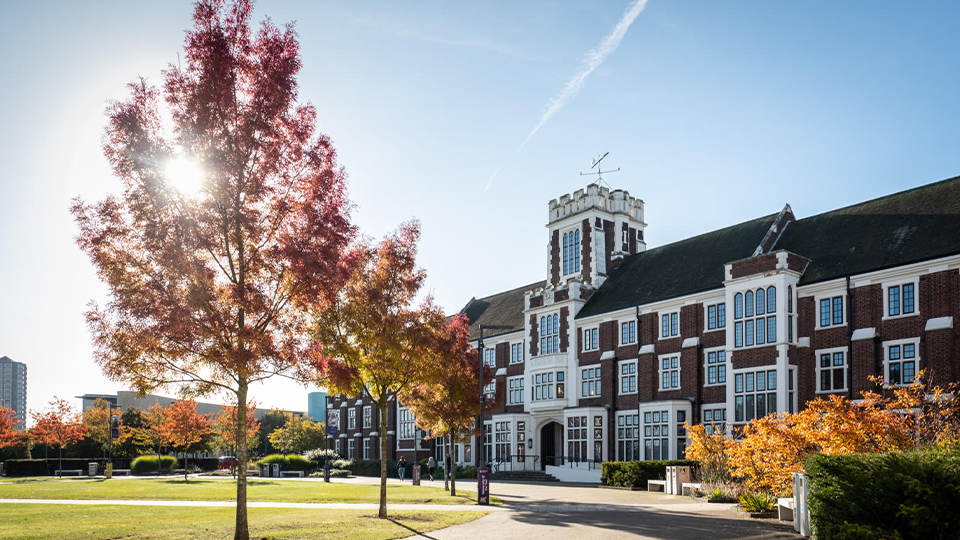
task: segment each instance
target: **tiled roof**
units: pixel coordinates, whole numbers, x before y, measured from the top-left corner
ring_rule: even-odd
[[[788,225],[774,248],[789,250],[812,260],[801,279],[802,285],[941,257],[960,253],[960,176],[950,179],[901,192],[847,207],[798,220]]]
[[[485,331],[485,338],[494,335],[502,334],[524,329],[523,313],[524,309],[524,293],[545,286],[545,281],[541,280],[528,285],[479,299],[472,299],[459,312],[466,314],[470,322],[470,335],[472,340],[479,337],[479,325],[502,325],[513,326],[516,330],[507,330]]]
[[[724,264],[752,256],[779,214],[777,213],[641,252],[626,258],[619,267],[610,272],[608,278],[586,303],[576,317],[580,318],[690,294],[706,290],[721,288],[724,280]]]

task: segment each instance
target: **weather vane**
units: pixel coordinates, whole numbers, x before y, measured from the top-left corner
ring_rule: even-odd
[[[598,169],[594,172],[580,172],[580,176],[593,175],[598,175],[597,183],[604,182],[602,178],[602,174],[616,172],[620,171],[620,168],[604,171],[601,170],[600,162],[609,154],[609,152],[605,152],[605,153],[597,158],[591,160],[591,169]],[[608,183],[607,187],[611,187]]]

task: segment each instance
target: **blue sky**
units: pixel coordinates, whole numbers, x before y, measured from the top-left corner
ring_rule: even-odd
[[[438,302],[452,313],[469,300],[545,278],[546,202],[586,185],[590,159],[609,150],[605,163],[622,171],[604,179],[645,201],[648,245],[652,247],[777,211],[787,202],[802,217],[960,174],[960,32],[960,4],[953,2],[737,2],[650,0],[628,28],[618,45],[584,81],[581,89],[520,148],[554,100],[623,17],[632,2],[289,2],[264,0],[255,5],[255,16],[296,22],[302,48],[301,98],[317,105],[319,129],[331,136],[349,175],[356,220],[366,234],[380,236],[414,216],[424,224],[420,259]],[[104,379],[90,357],[90,340],[82,319],[85,303],[106,293],[72,239],[76,231],[67,209],[72,196],[93,200],[119,190],[99,151],[107,99],[125,97],[124,85],[141,74],[158,83],[161,68],[176,60],[191,13],[191,2],[36,2],[0,2],[0,353],[29,364],[29,408],[40,408],[53,397],[115,391],[121,386]],[[306,409],[306,391],[278,381],[256,391],[264,405]]]

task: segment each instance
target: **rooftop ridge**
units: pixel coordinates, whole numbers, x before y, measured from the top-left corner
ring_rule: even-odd
[[[953,182],[960,182],[960,176],[955,176],[946,179],[931,183],[918,186],[905,190],[887,194],[869,200],[851,204],[846,206],[826,211],[799,219],[796,221],[803,221],[833,214],[840,214],[849,213],[850,210],[876,204],[896,198],[911,194],[915,194],[918,192],[929,191]]]

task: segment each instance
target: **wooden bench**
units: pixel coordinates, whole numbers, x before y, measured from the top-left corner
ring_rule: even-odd
[[[303,471],[281,471],[281,474],[280,472],[281,477],[287,476],[296,477],[303,477],[304,475]]]
[[[658,491],[665,492],[666,488],[666,480],[648,480],[648,491]],[[653,488],[658,485],[657,489]]]
[[[701,488],[701,483],[681,483],[681,493],[686,496],[695,496]]]
[[[131,474],[131,469],[113,469],[112,474],[117,475],[125,475],[130,476]]]
[[[84,474],[84,470],[80,469],[74,469],[70,470],[55,470],[54,475],[57,476],[62,476],[63,474],[72,473],[78,476],[82,476]]]
[[[789,497],[785,498],[778,498],[778,518],[782,521],[794,521],[795,507],[795,501],[793,497]]]

